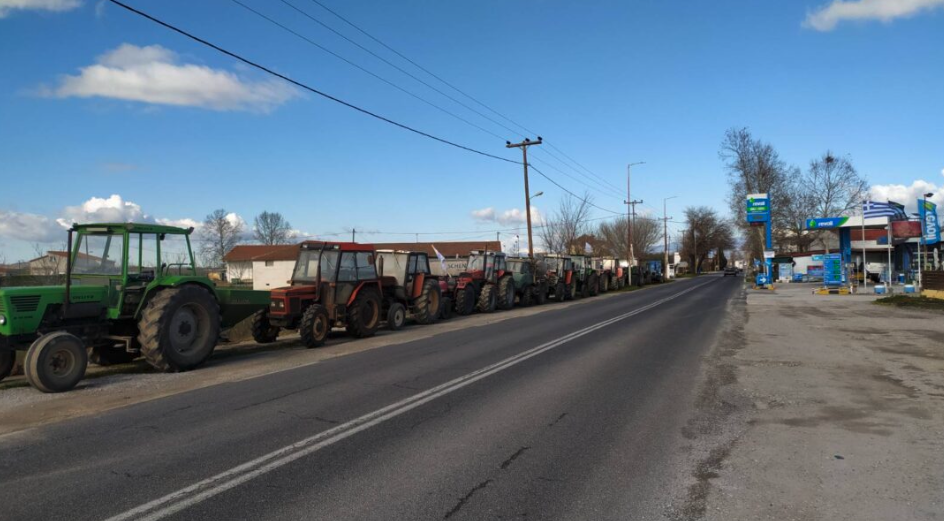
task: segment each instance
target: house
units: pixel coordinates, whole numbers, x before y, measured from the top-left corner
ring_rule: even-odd
[[[31,260],[27,262],[30,276],[42,276],[65,275],[67,268],[69,254],[65,251],[48,251],[45,255]],[[92,271],[102,268],[102,258],[84,253],[79,253],[74,268],[79,271],[85,270]],[[105,265],[106,271],[111,273],[117,269],[120,273],[120,265],[114,260],[106,260]]]
[[[223,257],[226,264],[226,277],[228,281],[235,282],[252,283],[253,289],[258,290],[272,289],[285,286],[291,278],[299,248],[298,244],[290,245],[237,245]]]

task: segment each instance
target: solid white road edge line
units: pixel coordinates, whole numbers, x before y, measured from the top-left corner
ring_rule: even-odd
[[[254,459],[211,477],[107,519],[106,521],[126,521],[142,514],[141,521],[157,521],[279,468],[328,446],[480,380],[575,339],[668,302],[717,280],[717,278],[671,295],[642,307],[561,337],[397,402]]]

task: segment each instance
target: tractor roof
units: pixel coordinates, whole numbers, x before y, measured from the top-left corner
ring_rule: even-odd
[[[407,250],[397,249],[398,250],[390,249],[379,249],[375,251],[378,253],[395,254],[411,254],[424,255],[428,256],[428,254],[424,251],[411,250]]]
[[[126,230],[141,233],[150,233],[183,234],[188,235],[193,232],[193,228],[184,228],[146,223],[137,223],[129,222],[127,223],[95,223],[73,224],[72,229],[76,231],[97,232],[95,231],[109,232],[118,229]]]
[[[373,244],[364,244],[352,242],[338,242],[316,241],[306,241],[301,243],[301,248],[309,250],[319,250],[323,248],[327,250],[353,251],[370,252],[374,252],[375,248]]]

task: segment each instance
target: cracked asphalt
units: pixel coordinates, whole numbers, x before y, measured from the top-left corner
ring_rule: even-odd
[[[22,432],[0,439],[0,518],[7,520],[105,520],[333,428],[344,429],[351,421],[581,329],[649,305],[690,288],[686,294],[600,328],[364,428],[207,497],[181,493],[192,500],[163,519],[380,519],[663,519],[672,516],[673,502],[690,488],[691,469],[684,467],[687,440],[683,433],[692,413],[705,358],[725,317],[727,302],[741,292],[742,280],[709,276],[670,284],[578,306],[448,332],[407,343],[382,347],[251,379],[217,385]],[[142,510],[125,518],[138,520],[155,511]]]

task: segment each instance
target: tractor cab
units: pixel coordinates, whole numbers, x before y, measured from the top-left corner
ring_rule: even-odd
[[[373,336],[379,323],[381,300],[380,280],[376,273],[374,245],[343,242],[307,241],[301,244],[289,286],[272,290],[270,306],[266,315],[257,317],[253,326],[253,337],[260,342],[276,337],[279,328],[299,329],[304,343],[310,347],[322,345],[333,326],[344,326],[354,337]]]
[[[543,259],[547,281],[548,297],[556,301],[561,302],[572,298],[575,290],[576,279],[574,276],[574,267],[572,257],[556,254],[546,254]]]
[[[502,252],[487,251],[487,252],[472,251],[467,263],[466,274],[472,278],[478,280],[483,280],[492,283],[496,283],[498,279],[505,275],[507,268],[507,264],[506,255]]]
[[[480,312],[491,312],[497,309],[508,309],[513,308],[515,297],[513,274],[508,270],[506,256],[503,252],[489,251],[482,252],[472,251],[468,260],[466,270],[459,275],[457,283],[457,292],[464,292],[461,297],[457,296],[457,305],[468,303],[468,311],[471,312],[472,302]]]
[[[377,263],[384,299],[384,309],[388,328],[395,330],[402,328],[408,311],[419,324],[430,324],[437,320],[441,311],[442,291],[448,291],[448,286],[431,273],[427,252],[409,251],[379,250],[377,254]]]

